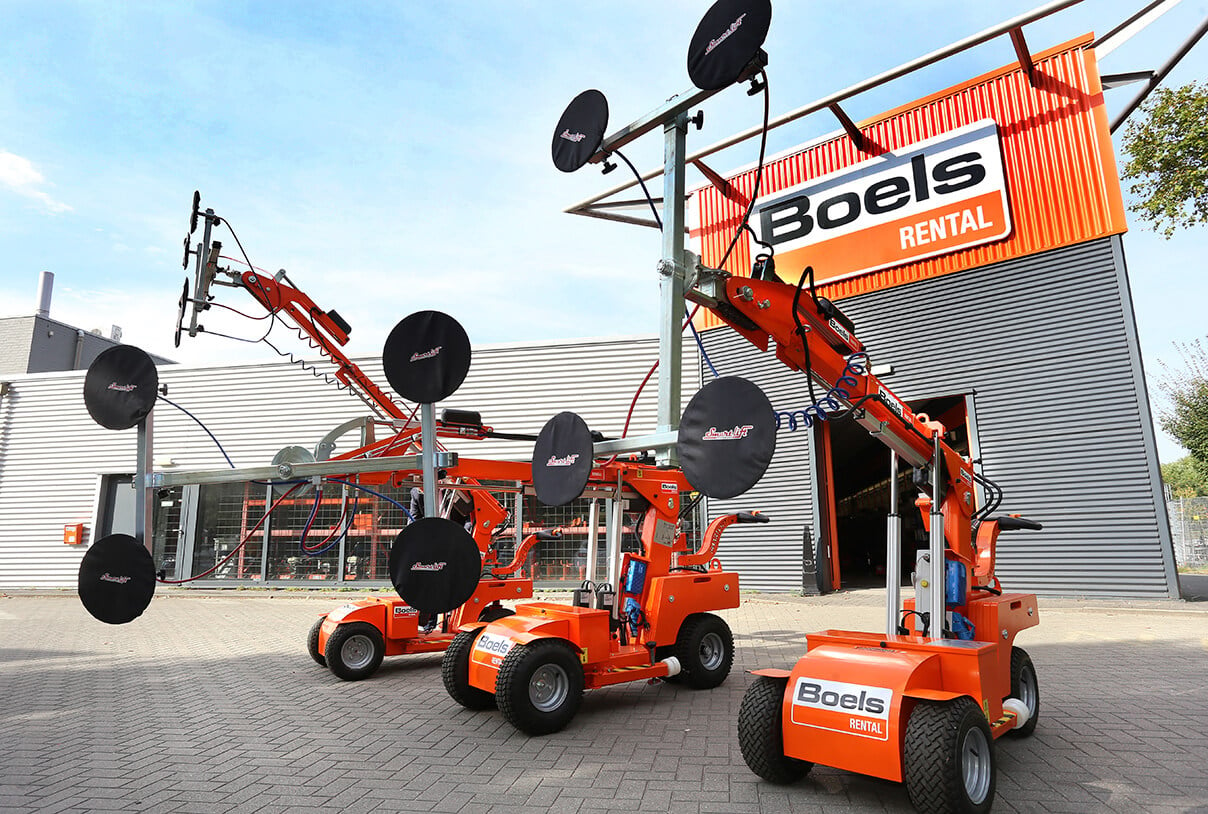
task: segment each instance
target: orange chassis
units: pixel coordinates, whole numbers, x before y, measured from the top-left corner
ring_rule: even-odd
[[[419,612],[397,596],[371,596],[345,604],[321,617],[312,633],[312,657],[323,653],[323,661],[338,677],[353,680],[366,677],[380,665],[381,657],[373,652],[380,649],[381,656],[395,656],[422,653],[444,652],[455,636],[446,630],[456,630],[463,622],[490,618],[507,612],[500,602],[532,597],[532,580],[527,578],[481,580],[470,600],[449,613],[443,626],[430,631],[420,631]],[[329,652],[329,643],[341,627],[350,633],[337,638],[332,650],[347,646],[349,655],[342,660]]]
[[[516,480],[528,478],[528,464],[462,458],[446,470],[447,489],[459,491],[464,500],[473,537],[483,557],[484,576],[467,602],[445,614],[442,623],[431,629],[420,629],[420,612],[397,596],[371,596],[343,605],[317,619],[308,636],[308,650],[315,661],[330,668],[335,675],[346,680],[362,680],[377,670],[383,657],[444,651],[455,637],[455,631],[465,623],[493,619],[512,612],[500,603],[533,597],[532,578],[515,576],[533,544],[545,533],[530,534],[518,548],[510,565],[499,564],[493,544],[493,532],[508,514],[489,493],[478,488],[478,478]],[[340,457],[352,458],[363,454],[416,443],[415,430],[409,430],[389,440],[376,442]],[[406,469],[362,477],[362,481],[404,485],[419,474]],[[440,432],[447,436],[471,434],[448,426]]]
[[[970,619],[1002,641],[973,641],[833,630],[807,634],[807,652],[790,671],[778,669],[752,670],[754,675],[785,682],[781,713],[784,753],[787,757],[900,782],[904,781],[903,762],[906,727],[918,701],[949,702],[966,696],[978,702],[995,739],[1013,730],[1018,714],[1004,709],[1003,700],[1011,695],[1011,656],[1015,634],[1038,623],[1035,596],[1018,594],[972,599],[969,604]]]

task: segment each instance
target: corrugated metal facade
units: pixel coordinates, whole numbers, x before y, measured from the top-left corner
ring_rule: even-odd
[[[134,472],[137,431],[110,432],[91,422],[82,401],[84,370],[67,373],[12,376],[7,393],[0,399],[0,587],[74,587],[83,547],[62,544],[64,523],[94,523],[100,474]],[[483,347],[476,351],[469,375],[460,390],[440,406],[479,410],[485,422],[503,432],[536,433],[551,414],[572,409],[605,435],[619,435],[634,391],[658,355],[657,338],[640,338]],[[168,397],[198,417],[218,437],[237,466],[265,466],[283,446],[295,444],[310,448],[339,423],[367,414],[367,408],[353,396],[342,394],[294,366],[284,363],[222,367],[160,367],[160,381],[169,387]],[[172,460],[175,469],[223,468],[226,464],[211,440],[188,417],[162,402],[154,412],[155,461]],[[460,454],[501,459],[529,459],[530,442],[450,443]],[[636,405],[630,436],[654,430],[658,388],[649,384]],[[695,347],[685,343],[684,402],[701,386]],[[356,360],[374,381],[385,382],[379,359]],[[339,451],[351,448],[356,439],[348,435]]]
[[[844,133],[766,163],[761,184],[760,200],[789,187],[987,118],[998,122],[1014,233],[1006,240],[818,286],[819,293],[836,300],[887,287],[901,285],[1126,231],[1126,224],[1095,57],[1088,36],[1036,55],[1036,83],[1032,85],[1017,63],[861,123],[861,132],[878,146],[870,153],[862,153]],[[754,189],[755,171],[749,170],[728,178],[745,200],[732,200],[712,186],[697,191],[699,222],[693,226],[706,264],[718,265]],[[735,274],[749,277],[751,261],[748,241],[740,239],[725,268]],[[782,276],[795,282],[802,269],[783,269]],[[714,327],[720,322],[710,313],[698,325]],[[817,280],[824,281],[832,272],[818,267]]]
[[[808,429],[789,432],[783,427],[777,434],[774,460],[761,480],[745,494],[729,500],[709,500],[706,507],[709,519],[732,512],[759,510],[771,517],[769,524],[731,525],[723,535],[718,554],[725,567],[740,572],[743,590],[801,591],[803,587],[803,543],[807,527],[812,529],[813,493],[811,477],[811,449]],[[739,375],[760,385],[778,411],[805,404],[803,377],[775,359],[774,349],[763,354],[739,335],[729,330],[714,330],[703,334],[706,351],[721,376]]]
[[[1169,528],[1163,504],[1151,418],[1119,237],[1110,237],[1021,259],[854,297],[840,302],[875,364],[892,364],[896,372],[885,381],[899,397],[909,400],[975,392],[975,418],[985,474],[1007,491],[1001,512],[1021,513],[1044,524],[1043,532],[1002,534],[998,550],[999,575],[1008,588],[1052,595],[1178,596]],[[793,549],[800,551],[803,524],[809,522],[812,493],[801,443],[781,431],[776,457],[762,483],[737,502],[780,512],[773,525],[727,537],[720,550],[724,561],[744,574],[744,586],[799,590],[801,564],[790,561]],[[775,362],[773,350],[764,355],[731,330],[706,331],[705,346],[722,374],[748,375],[761,383],[778,410],[805,401],[805,377],[768,375]],[[783,568],[784,574],[757,564],[765,553]],[[710,514],[726,511],[714,502]]]

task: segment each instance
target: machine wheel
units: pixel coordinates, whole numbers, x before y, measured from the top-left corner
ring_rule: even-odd
[[[1040,698],[1036,673],[1029,655],[1022,648],[1012,647],[1011,658],[1011,697],[1018,698],[1025,703],[1029,711],[1029,719],[1021,728],[1010,730],[1007,734],[1017,737],[1030,736],[1035,729],[1040,709]]]
[[[442,679],[445,688],[451,698],[466,709],[477,710],[489,709],[495,706],[495,698],[493,694],[470,685],[468,679],[469,663],[474,644],[484,628],[458,632],[445,652],[442,662]]]
[[[993,740],[989,725],[979,705],[967,696],[946,702],[918,701],[910,716],[905,733],[903,761],[906,787],[911,801],[917,810],[942,814],[983,814],[990,810],[995,795],[996,767]]]
[[[744,695],[738,715],[738,737],[741,753],[748,767],[761,778],[777,784],[788,784],[799,780],[808,774],[814,764],[809,762],[785,756],[783,739],[783,703],[787,680],[758,675]]]
[[[313,660],[321,666],[326,667],[327,663],[325,656],[319,650],[318,646],[321,627],[326,619],[326,613],[317,619],[310,629],[307,638],[307,645],[308,651]]]
[[[329,636],[325,653],[327,665],[334,675],[344,680],[353,681],[368,678],[380,665],[384,655],[384,642],[381,632],[372,625],[362,621],[338,625],[334,632]]]
[[[675,654],[681,665],[683,683],[696,689],[710,689],[723,683],[730,671],[734,657],[733,638],[728,625],[718,616],[708,613],[690,615],[681,627],[676,639]]]
[[[483,609],[479,617],[479,621],[484,622],[492,622],[515,614],[514,610],[498,605],[492,604]]]
[[[514,646],[504,659],[497,676],[495,698],[500,710],[509,722],[528,735],[543,735],[558,731],[567,725],[579,709],[584,689],[584,675],[579,659],[568,644],[560,640],[540,639],[527,644]]]

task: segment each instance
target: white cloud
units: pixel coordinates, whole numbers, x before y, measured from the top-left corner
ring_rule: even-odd
[[[56,213],[71,211],[72,207],[53,198],[46,192],[37,187],[45,183],[45,178],[32,162],[21,156],[0,149],[0,184],[23,196],[37,200],[50,211]]]

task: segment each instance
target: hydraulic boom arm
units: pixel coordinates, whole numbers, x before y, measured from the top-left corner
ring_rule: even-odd
[[[825,390],[816,403],[789,416],[802,415],[808,422],[825,411],[853,408],[855,420],[912,466],[922,468],[933,464],[938,435],[941,466],[939,495],[930,496],[942,509],[946,542],[953,556],[971,566],[975,560],[970,522],[974,509],[974,484],[972,464],[941,440],[946,428],[923,414],[916,414],[869,370],[863,344],[854,336],[852,323],[830,302],[801,285],[796,287],[778,281],[725,277],[707,294],[692,292],[688,297],[710,308],[731,327],[765,352],[773,342],[777,358],[791,369],[803,371]]]

